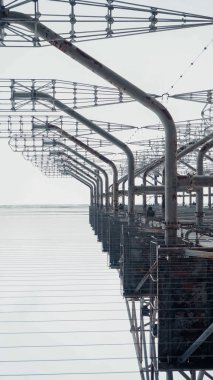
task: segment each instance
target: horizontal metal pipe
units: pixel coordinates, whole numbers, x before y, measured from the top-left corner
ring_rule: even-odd
[[[195,142],[191,142],[190,144],[184,145],[179,148],[177,152],[177,159],[179,160],[183,157],[197,148],[198,148],[205,143],[210,139],[213,138],[213,132],[210,134]],[[146,171],[148,172],[158,167],[162,164],[163,164],[165,160],[165,156],[162,156],[162,157],[158,159],[151,162],[151,163],[144,166],[135,170],[135,177],[139,176],[139,175],[144,173]],[[118,180],[119,184],[127,180],[127,175],[125,175]],[[193,170],[197,170],[195,168],[191,167],[189,167]]]
[[[177,179],[177,191],[194,191],[198,188],[213,186],[213,176],[201,176],[195,175],[193,176],[178,176]],[[136,195],[142,194],[145,192],[151,194],[157,193],[162,194],[165,192],[165,187],[162,185],[157,185],[147,186],[142,185],[138,186],[135,186],[134,190]],[[118,194],[122,195],[122,190],[118,192],[120,193]]]
[[[213,176],[197,175],[192,179],[192,186],[204,188],[202,187],[212,187],[213,185]]]

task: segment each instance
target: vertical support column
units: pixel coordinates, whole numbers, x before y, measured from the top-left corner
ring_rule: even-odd
[[[97,205],[99,209],[100,206],[100,181],[98,177],[98,175],[96,180],[97,182]],[[97,171],[96,172],[97,174]]]
[[[124,207],[125,204],[125,185],[126,181],[124,180],[122,183],[122,192],[123,190],[122,199],[122,203]]]
[[[154,198],[154,203],[156,207],[158,204],[158,195],[159,194],[155,193]],[[158,177],[155,173],[154,178],[154,185],[157,186],[158,185],[158,181],[157,180]]]
[[[171,371],[167,371],[166,374],[166,380],[173,380],[173,372]]]
[[[203,371],[199,371],[198,373],[197,380],[203,380],[205,373],[205,371],[201,370]]]
[[[199,188],[196,193],[196,223],[199,225],[203,223],[203,188]],[[197,174],[199,175],[203,175],[203,163],[204,157],[207,151],[213,147],[213,140],[203,145],[198,154],[197,161]]]
[[[208,208],[211,209],[211,187],[208,187]]]
[[[185,206],[185,192],[183,192],[182,197],[182,206]]]
[[[192,193],[190,190],[189,195],[189,205],[191,208],[192,204]]]
[[[144,190],[143,197],[143,207],[144,211],[146,211],[147,205],[147,197],[145,192]],[[143,184],[145,187],[147,183],[146,178],[146,173],[144,173],[143,178]]]
[[[195,370],[191,370],[190,372],[191,376],[191,380],[196,380],[196,371]]]

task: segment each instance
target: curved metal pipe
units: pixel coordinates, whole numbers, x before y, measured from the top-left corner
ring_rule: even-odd
[[[85,180],[84,180],[78,176],[73,174],[72,172],[72,177],[79,181],[80,182],[88,187],[89,187],[90,191],[90,205],[93,206],[93,202],[94,196],[93,188],[92,184]]]
[[[60,101],[54,98],[48,94],[41,92],[37,91],[33,94],[29,94],[23,93],[25,94],[17,93],[15,95],[15,99],[16,97],[20,98],[20,95],[24,95],[24,97],[29,96],[34,96],[34,99],[42,99],[46,100],[52,104],[54,102],[55,106],[70,116],[74,118],[112,143],[122,150],[123,150],[127,157],[128,163],[128,208],[129,218],[131,222],[134,218],[134,157],[132,152],[128,146],[117,138],[101,128],[93,122],[83,116],[77,112]],[[116,185],[118,191],[118,182]],[[118,209],[118,204],[116,206]]]
[[[53,141],[53,146],[58,146],[62,147],[71,153],[72,153],[77,157],[78,157],[86,162],[97,170],[105,173],[105,207],[107,211],[109,208],[109,189],[108,184],[109,184],[108,180],[108,176],[105,170],[100,167],[100,166],[95,164],[95,163],[83,156],[79,153],[65,144],[61,143],[60,141],[54,140]],[[57,154],[58,155],[64,155],[64,156],[78,164],[78,165],[88,169],[86,170],[89,170],[89,168],[84,165],[80,162],[76,160],[71,156],[70,156],[63,151],[51,151],[50,154],[53,153]],[[101,193],[101,206],[103,206],[103,190]],[[102,176],[99,176],[102,184],[102,189],[103,187],[103,181],[101,177]],[[107,199],[107,203],[106,200],[106,190],[108,195]],[[106,179],[107,177],[107,181]]]
[[[84,172],[81,168],[81,171],[78,170],[76,166],[66,163],[64,165],[66,171],[67,169],[67,168],[72,171],[74,170],[74,174],[76,174],[87,180],[89,180],[94,183],[95,195],[96,202],[95,202],[98,207],[99,205],[99,192],[98,183],[98,179],[94,177],[88,173]]]
[[[83,160],[92,166],[97,170],[100,171],[105,174],[105,197],[106,195],[106,190],[107,192],[107,203],[106,201],[106,197],[105,200],[105,206],[107,211],[109,207],[109,195],[108,180],[108,176],[105,170],[103,169],[98,165],[94,163],[90,160],[83,156],[78,152],[77,152],[73,149],[65,144],[62,143],[56,140],[53,140],[53,146],[57,146],[57,145],[62,147],[68,151],[72,153],[76,156]],[[75,160],[75,159],[68,155],[64,152],[57,152],[63,155],[77,163],[80,166],[87,168],[87,170],[90,170],[86,166]],[[103,205],[103,190],[101,193],[101,205]],[[103,181],[101,177],[102,176],[99,176],[102,184],[102,190],[103,188]],[[106,179],[107,177],[107,181]]]
[[[50,130],[55,131],[69,140],[73,142],[96,157],[102,161],[106,163],[112,168],[113,174],[113,184],[116,183],[116,180],[118,176],[117,171],[117,169],[114,163],[106,157],[99,153],[97,151],[85,144],[81,141],[75,137],[69,134],[68,133],[57,126],[48,123],[43,126],[44,125],[38,125],[34,124],[32,128],[39,128],[46,127],[46,129]],[[55,141],[56,144],[60,146],[69,151],[77,156],[82,159],[82,156],[84,160],[84,161],[93,166],[98,170],[100,170],[103,174],[105,178],[105,206],[107,211],[109,208],[109,182],[108,175],[104,169],[87,158],[83,156],[81,155],[70,147],[58,141]],[[118,203],[118,199],[115,199],[113,204]],[[113,193],[113,197],[117,197],[118,195]]]
[[[94,192],[93,187],[91,183],[89,183],[89,179],[88,177],[87,181],[79,178],[78,176],[78,179],[76,174],[76,177],[72,172],[72,177],[76,178],[76,179],[83,183],[90,188],[90,204],[93,205],[94,203],[94,201],[96,197],[94,197]],[[24,152],[23,150],[22,154],[22,156]],[[37,164],[36,167],[39,167]],[[32,161],[33,165],[36,165],[33,163]],[[42,170],[41,166],[40,169],[41,170]],[[95,186],[94,182],[93,185]],[[26,159],[25,156],[24,158]]]
[[[102,135],[101,131],[105,133],[111,137],[114,138],[114,137],[110,135],[92,122],[58,100],[57,100],[48,94],[40,92],[35,92],[34,94],[26,93],[16,93],[14,98],[23,99],[29,99],[33,96],[37,99],[41,99],[46,100],[52,104],[54,101],[55,106],[70,116],[74,118],[91,129]],[[113,192],[114,210],[117,211],[118,209],[118,174],[117,169],[115,165],[112,161],[107,159],[107,162],[111,167],[113,171]],[[58,127],[48,124],[48,128],[53,130],[54,129],[69,140],[74,141],[73,136]],[[99,154],[97,151],[92,150],[94,155],[99,158],[104,156]],[[86,144],[82,144],[85,146],[88,146]],[[106,163],[106,156],[105,161]],[[90,150],[91,152],[91,147]]]
[[[88,180],[88,179],[93,180],[96,182],[96,204],[99,209],[100,207],[100,201],[99,203],[100,197],[100,190],[101,190],[101,193],[103,193],[103,181],[101,184],[101,189],[100,189],[99,188],[99,180],[98,176],[94,175],[94,176],[82,170],[78,170],[78,168],[74,165],[70,163],[65,162],[64,165],[65,170],[67,170],[68,167],[71,171],[72,170],[74,169],[74,173],[75,173],[82,176],[84,178]]]
[[[186,240],[189,240],[189,236],[191,233],[195,233],[196,231],[196,229],[194,228],[187,230],[184,237]]]
[[[85,165],[80,162],[76,160],[71,156],[63,152],[54,151],[50,151],[50,155],[64,157],[68,159],[66,160],[71,160],[73,162],[78,166],[75,167],[79,166],[85,169],[98,178],[100,182],[101,191],[100,194],[100,203],[101,209],[103,206],[103,182],[102,178],[96,169],[96,171],[95,171],[91,169]],[[63,159],[62,162],[63,164]],[[68,161],[64,161],[66,162]]]
[[[90,202],[93,207],[95,199],[94,190],[94,183],[91,181],[90,183],[88,178],[88,180],[86,180],[84,179],[79,176],[75,173],[73,173],[71,172],[70,176],[71,176],[77,180],[81,182],[90,188]]]
[[[94,176],[81,169],[79,171],[79,168],[75,165],[67,162],[67,161],[63,161],[65,162],[62,162],[62,169],[64,168],[65,170],[68,166],[69,169],[73,170],[79,175],[80,175],[86,179],[89,178],[91,180],[95,181],[97,190],[97,194],[98,192],[98,178],[94,173]],[[97,205],[99,205],[99,200],[97,196]]]
[[[80,176],[84,179],[88,180],[89,178],[90,182],[92,182],[94,186],[94,191],[95,203],[98,207],[98,184],[97,179],[93,177],[89,174],[85,172],[81,171],[83,170],[80,171],[74,166],[67,163],[64,165],[65,169],[67,168],[72,171],[74,170],[74,174],[76,174]]]
[[[72,44],[72,43],[65,40],[59,35],[44,25],[37,21],[36,26],[38,35],[55,47],[84,66],[127,94],[153,112],[160,118],[165,130],[165,142],[166,146],[165,163],[165,168],[166,172],[165,181],[166,194],[165,199],[165,241],[167,245],[176,244],[177,232],[177,164],[176,159],[177,143],[176,130],[174,122],[169,112],[161,103],[115,72]],[[15,12],[5,9],[2,18],[11,18],[13,22],[24,26],[28,29],[34,32],[34,19],[26,14]],[[134,174],[131,178],[132,183],[129,184],[130,188],[134,185]]]

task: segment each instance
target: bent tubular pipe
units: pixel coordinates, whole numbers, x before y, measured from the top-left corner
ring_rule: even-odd
[[[66,163],[71,161],[71,165],[72,163],[73,162],[76,166],[76,168],[81,167],[89,172],[98,178],[100,182],[101,191],[100,192],[100,203],[101,209],[103,206],[103,182],[102,178],[99,173],[98,170],[93,170],[88,167],[80,162],[76,160],[71,156],[70,156],[64,152],[52,151],[51,150],[49,154],[54,157],[59,157],[62,159],[62,163]]]
[[[118,177],[117,170],[117,169],[114,163],[106,157],[87,145],[75,137],[69,134],[68,133],[57,126],[48,123],[44,125],[38,125],[34,124],[33,127],[35,128],[39,128],[43,127],[47,129],[47,130],[51,130],[56,132],[69,140],[73,142],[99,159],[107,164],[112,168],[113,174],[113,184],[116,183],[117,177]],[[93,166],[98,170],[100,170],[103,174],[105,178],[105,191],[106,195],[105,204],[107,211],[109,208],[109,182],[108,175],[104,169],[87,158],[81,155],[68,146],[67,145],[55,140],[55,144],[56,144],[73,153],[80,158],[84,157],[84,161]],[[117,194],[116,194],[114,190],[113,197],[113,201],[114,199],[113,205],[118,204]],[[115,187],[116,189],[116,184]]]
[[[68,174],[72,177],[88,186],[90,189],[91,203],[92,207],[95,203],[96,205],[96,187],[95,183],[91,180],[89,178],[85,179],[81,176],[80,176],[76,173],[72,173],[74,172],[70,170],[72,169],[69,169]]]
[[[64,162],[64,169],[67,170],[67,169],[70,170],[83,178],[87,180],[89,180],[93,181],[94,184],[95,182],[96,190],[96,204],[99,208],[99,189],[98,178],[84,171],[78,169],[76,166],[66,162],[65,164]]]
[[[72,172],[72,177],[76,179],[76,180],[80,182],[86,186],[90,189],[90,205],[93,206],[94,197],[93,188],[92,184],[76,175],[73,173]]]
[[[69,42],[65,40],[59,35],[41,23],[36,20],[36,25],[37,35],[47,41],[52,45],[96,74],[106,80],[121,91],[127,94],[157,115],[163,124],[165,131],[165,143],[166,147],[165,160],[165,169],[166,173],[165,178],[165,186],[166,190],[165,195],[165,221],[166,225],[165,234],[165,241],[167,245],[176,244],[177,234],[177,162],[176,158],[177,144],[176,128],[172,117],[166,108],[154,98],[146,93],[118,74]],[[8,19],[14,23],[19,24],[34,32],[34,19],[26,14],[12,11],[5,9],[2,15],[2,19]],[[134,179],[129,170],[129,181],[132,181],[128,184],[131,190],[134,186]],[[130,208],[133,202],[129,200]],[[131,197],[135,197],[133,193]]]
[[[93,182],[94,188],[95,203],[98,207],[98,182],[97,178],[94,177],[88,173],[81,171],[83,170],[79,171],[75,166],[65,163],[64,165],[64,169],[71,173],[77,174],[79,176],[88,181],[89,180],[92,184]],[[61,169],[62,171],[62,168]]]
[[[29,99],[33,96],[38,99],[46,100],[52,104],[54,102],[55,106],[70,116],[74,118],[89,128],[119,147],[121,142],[113,136],[107,132],[103,130],[98,126],[63,103],[46,93],[40,92],[36,92],[32,94],[30,93],[15,93],[14,98],[19,99]],[[114,209],[118,211],[118,176],[116,166],[109,160],[114,173],[114,178],[116,178],[115,182],[113,185],[113,192],[115,192],[114,197]],[[58,127],[56,127],[65,138],[70,139],[70,135],[66,132]],[[133,196],[134,194],[134,186],[133,188]],[[96,151],[96,156],[99,155]]]
[[[33,96],[37,99],[42,99],[54,104],[58,108],[70,116],[74,118],[89,128],[97,133],[104,138],[109,141],[114,145],[121,149],[126,154],[128,162],[128,212],[130,221],[132,221],[134,217],[134,157],[132,152],[128,146],[117,138],[101,128],[93,122],[83,116],[77,112],[60,101],[54,98],[48,94],[41,92],[37,91],[32,94],[28,93],[15,93],[14,97],[19,99],[23,96],[24,98]],[[118,182],[116,185],[118,191]],[[118,208],[118,205],[115,206]]]
[[[108,180],[108,176],[105,170],[103,169],[98,165],[94,163],[90,160],[83,156],[78,152],[77,152],[73,149],[65,144],[61,143],[61,142],[54,139],[53,140],[53,146],[59,146],[73,154],[86,162],[92,166],[97,170],[102,172],[105,176],[105,206],[107,211],[109,207],[109,199]],[[58,153],[59,155],[63,155],[67,158],[79,164],[77,165],[84,167],[88,169],[88,167],[87,167],[79,162],[79,161],[74,160],[74,158],[73,157],[68,155],[63,151],[60,152],[58,151],[54,153]],[[103,193],[102,191],[101,203],[103,206]],[[102,184],[102,188],[103,186],[103,181],[101,177],[100,176],[100,180]],[[107,197],[106,196],[106,191],[107,193]],[[107,199],[107,203],[106,201],[106,197]],[[106,179],[107,177],[107,181]]]

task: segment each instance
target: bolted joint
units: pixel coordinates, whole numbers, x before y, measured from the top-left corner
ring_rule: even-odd
[[[77,22],[75,15],[71,14],[70,13],[69,18],[71,23],[74,24]]]
[[[37,93],[35,89],[32,89],[30,95],[31,93],[31,99],[33,100],[37,100],[36,97]]]
[[[105,16],[106,21],[110,24],[113,24],[114,22],[114,18],[112,16],[108,15]]]

